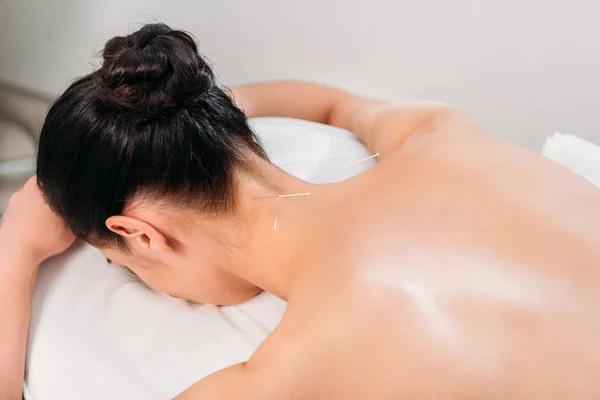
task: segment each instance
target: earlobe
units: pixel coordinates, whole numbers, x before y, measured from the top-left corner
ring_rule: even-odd
[[[109,230],[125,238],[133,239],[138,246],[146,250],[158,250],[164,252],[171,252],[172,250],[168,244],[165,236],[148,223],[138,219],[121,215],[109,217],[105,222],[105,224]]]

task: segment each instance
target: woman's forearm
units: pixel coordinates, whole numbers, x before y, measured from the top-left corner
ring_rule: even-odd
[[[248,117],[262,117],[266,116],[285,117],[306,120],[334,126],[353,132],[367,147],[373,150],[371,140],[367,133],[368,125],[374,110],[383,105],[389,104],[388,102],[366,98],[332,87],[309,82],[297,81],[275,81],[238,86],[232,89],[234,99],[239,107],[243,109]]]
[[[0,226],[0,399],[5,400],[21,399],[25,360],[27,334],[29,326],[31,299],[38,267],[43,260],[61,253],[73,243],[75,237],[65,225],[62,219],[53,212],[45,202],[36,181],[36,177],[31,177],[23,188],[11,196]]]
[[[270,82],[251,84],[236,87],[232,89],[235,101],[239,107],[243,109],[248,117],[261,117],[268,116],[287,117],[323,123],[328,123],[334,105],[338,103],[341,97],[348,96],[349,94],[335,88],[313,83],[297,81],[275,81]]]
[[[27,254],[20,254],[14,248],[10,248],[0,232],[0,298],[0,399],[13,400],[20,400],[22,396],[22,385],[24,372],[27,334],[29,325],[31,298],[37,270],[36,262],[27,259]]]

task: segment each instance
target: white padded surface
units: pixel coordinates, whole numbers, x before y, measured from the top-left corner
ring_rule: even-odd
[[[232,307],[194,306],[145,288],[123,270],[107,264],[101,253],[88,245],[80,244],[65,254],[48,261],[41,267],[34,294],[28,346],[26,382],[28,400],[112,399],[145,400],[171,398],[201,378],[224,367],[247,360],[254,350],[277,325],[285,309],[285,303],[266,292],[241,305]],[[251,121],[273,163],[281,165],[348,153],[342,156],[281,167],[287,171],[306,180],[370,155],[366,149],[348,132],[327,126],[302,121],[278,118],[262,118]],[[324,183],[342,180],[368,169],[374,162],[370,160],[323,177],[315,182]]]

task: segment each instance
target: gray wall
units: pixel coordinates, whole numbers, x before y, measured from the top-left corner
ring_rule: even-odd
[[[135,29],[139,22],[161,20],[194,33],[200,41],[202,51],[209,56],[220,73],[223,82],[230,85],[246,82],[277,78],[311,79],[338,85],[365,93],[400,100],[416,98],[442,101],[467,111],[497,136],[536,148],[540,147],[544,137],[556,131],[570,132],[600,141],[600,54],[600,2],[596,0],[411,0],[200,0],[5,0],[0,3],[0,79],[55,95],[75,76],[90,71],[99,59],[93,57],[108,37]]]

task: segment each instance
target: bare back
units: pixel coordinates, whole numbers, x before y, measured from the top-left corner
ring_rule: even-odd
[[[319,232],[314,232],[317,260],[307,263],[306,282],[296,298],[290,298],[290,308],[277,335],[300,338],[290,352],[290,362],[316,389],[307,398],[381,399],[420,398],[500,399],[509,398],[600,398],[600,291],[600,191],[570,172],[529,151],[479,135],[461,135],[459,139],[451,134],[445,136],[425,135],[411,140],[397,153],[363,175],[346,182],[338,188],[349,201],[342,202]],[[301,360],[320,360],[302,365]]]
[[[393,106],[303,84],[294,99],[311,99],[288,108],[303,110],[294,116],[313,120],[312,107],[300,107],[320,97],[327,106],[328,123],[354,132],[382,161],[366,173],[337,184],[312,188],[310,199],[323,203],[307,232],[302,232],[304,255],[284,271],[293,280],[286,297],[289,306],[280,325],[245,364],[236,365],[202,380],[183,393],[180,399],[217,398],[256,400],[353,399],[393,400],[406,399],[600,399],[600,293],[600,191],[575,174],[530,151],[494,140],[469,119],[445,108],[432,105]],[[278,115],[280,99],[297,84],[285,84],[286,90],[276,90],[279,85],[261,87],[269,94],[265,114]]]

